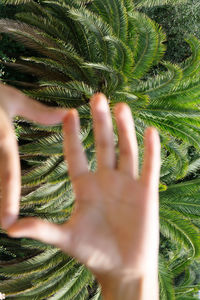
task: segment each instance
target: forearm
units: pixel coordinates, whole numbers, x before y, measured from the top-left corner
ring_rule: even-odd
[[[103,299],[106,300],[147,300],[145,299],[154,300],[158,300],[159,298],[158,274],[153,275],[153,273],[149,273],[147,276],[143,276],[137,279],[130,281],[123,280],[123,278],[121,278],[121,280],[117,282],[108,280],[108,282],[104,281],[101,283]]]

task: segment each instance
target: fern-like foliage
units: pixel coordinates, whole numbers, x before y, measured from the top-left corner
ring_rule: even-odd
[[[144,7],[150,7],[164,5],[173,5],[182,4],[187,2],[187,0],[138,0],[134,1],[134,2],[137,8]]]
[[[154,126],[159,130],[162,144],[162,160],[160,193],[161,205],[160,210],[161,234],[174,245],[173,259],[166,261],[161,255],[160,264],[160,282],[162,299],[181,299],[184,289],[173,287],[173,279],[189,267],[191,261],[200,255],[199,225],[197,221],[200,211],[198,200],[198,182],[192,182],[175,185],[177,181],[199,166],[199,160],[190,163],[186,156],[190,144],[199,149],[200,137],[200,113],[199,109],[200,91],[200,41],[191,35],[185,37],[192,50],[192,56],[179,66],[162,60],[166,49],[166,37],[161,27],[136,9],[143,5],[148,6],[168,3],[171,1],[149,1],[115,0],[92,0],[88,1],[68,0],[42,0],[38,3],[32,0],[3,0],[7,4],[20,5],[21,12],[16,15],[16,20],[0,19],[0,32],[7,33],[30,49],[35,50],[38,55],[34,57],[22,57],[15,63],[3,63],[13,68],[38,77],[37,88],[21,89],[27,95],[49,105],[69,108],[74,107],[78,110],[81,122],[80,137],[85,149],[90,165],[91,172],[96,170],[95,151],[89,100],[95,92],[100,91],[106,94],[111,110],[117,102],[125,102],[129,104],[133,113],[140,150],[140,166],[142,162],[143,146],[143,134],[146,126]],[[68,220],[73,209],[74,197],[68,174],[68,168],[64,161],[62,151],[62,126],[49,127],[36,125],[22,119],[17,119],[19,139],[27,141],[20,149],[21,158],[27,163],[28,168],[22,178],[23,189],[29,187],[33,190],[25,194],[21,201],[20,216],[37,216],[58,223]],[[21,261],[15,260],[3,263],[0,268],[0,274],[5,277],[0,283],[0,291],[6,293],[8,299],[88,299],[90,287],[96,282],[91,273],[77,262],[52,247],[30,241],[29,245],[30,249],[41,249],[34,255]],[[100,299],[100,288],[96,287],[91,299]],[[114,122],[116,148],[118,152],[118,140],[116,126]],[[4,250],[9,239],[3,239],[1,243]],[[15,240],[27,247],[28,240]],[[159,64],[157,75],[152,75],[152,70]]]

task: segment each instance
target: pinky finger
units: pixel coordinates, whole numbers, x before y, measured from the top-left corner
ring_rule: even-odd
[[[142,182],[150,187],[158,188],[159,183],[160,171],[161,160],[160,155],[160,148],[161,148],[160,144],[160,140],[158,132],[155,128],[151,127],[150,127],[146,129],[144,139],[144,144],[145,148],[144,155],[144,160],[142,169],[141,178]]]

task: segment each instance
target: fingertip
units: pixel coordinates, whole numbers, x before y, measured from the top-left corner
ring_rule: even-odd
[[[100,93],[102,92],[98,92],[94,94],[90,99],[90,104],[91,106],[95,103],[99,101],[101,100],[99,99],[103,99],[102,98],[106,100],[107,102],[107,99],[105,95],[106,94]]]
[[[63,126],[64,136],[66,137],[67,134],[72,134],[70,133],[78,132],[80,129],[80,123],[78,111],[75,109],[70,109],[67,114],[64,118],[63,122]]]
[[[158,143],[160,143],[160,139],[158,130],[154,127],[149,127],[145,129],[144,136],[144,140],[148,142],[148,141],[153,143],[154,141],[155,143],[155,139]]]
[[[114,112],[117,112],[122,110],[124,106],[125,103],[121,102],[116,104],[115,104],[114,108]]]
[[[25,235],[21,232],[13,231],[9,231],[8,229],[7,234],[8,236],[12,238],[22,238],[27,236]]]
[[[69,109],[65,115],[63,120],[65,124],[67,122],[69,122],[67,121],[73,119],[73,118],[78,116],[78,113],[76,109],[74,107],[73,109]]]
[[[7,230],[9,228],[16,222],[17,218],[17,216],[11,215],[7,216],[3,216],[1,219],[1,227],[3,230]]]
[[[13,238],[18,238],[27,237],[25,233],[23,231],[19,230],[19,231],[14,229],[11,227],[7,229],[7,235]]]
[[[27,223],[27,219],[29,218],[23,218],[25,219],[16,220],[16,222],[15,222],[7,228],[7,234],[12,237],[17,237],[15,238],[26,236],[26,232],[29,228],[29,224]]]
[[[152,135],[155,129],[154,127],[147,127],[145,130],[145,134],[148,135]]]
[[[114,107],[114,113],[117,118],[122,118],[126,117],[126,114],[129,114],[132,118],[132,113],[130,108],[128,104],[124,102],[119,102],[121,103],[117,103]]]

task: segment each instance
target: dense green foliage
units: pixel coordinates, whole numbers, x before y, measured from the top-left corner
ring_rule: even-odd
[[[167,50],[165,54],[165,59],[175,63],[181,62],[191,55],[190,47],[188,45],[184,40],[184,38],[188,33],[194,35],[198,38],[200,38],[200,30],[199,32],[200,25],[200,4],[199,0],[189,0],[184,3],[174,6],[170,5],[158,6],[142,8],[140,10],[148,15],[151,19],[155,20],[159,24],[160,24],[167,35]]]
[[[200,213],[199,190],[200,179],[178,182],[186,179],[189,174],[199,168],[200,134],[199,106],[200,88],[200,41],[192,35],[187,35],[187,42],[191,54],[189,58],[176,64],[165,60],[166,46],[166,35],[160,26],[141,12],[141,3],[149,7],[150,3],[158,4],[162,1],[138,1],[136,6],[129,0],[120,1],[114,0],[72,1],[68,0],[50,1],[10,1],[3,1],[9,4],[24,3],[19,8],[16,21],[0,19],[0,32],[8,34],[31,50],[37,52],[37,56],[21,57],[12,67],[37,78],[34,89],[23,89],[24,93],[42,102],[55,106],[76,107],[81,119],[81,138],[89,160],[91,171],[96,169],[95,151],[91,118],[88,102],[93,92],[102,91],[108,97],[111,111],[116,102],[126,102],[130,105],[135,121],[140,151],[140,165],[142,160],[143,146],[142,136],[145,128],[151,124],[159,129],[162,145],[162,160],[160,192],[160,223],[161,237],[159,274],[161,299],[196,299],[192,296],[199,288],[196,280],[192,274],[193,263],[200,255],[199,217]],[[3,247],[7,247],[7,251],[14,248],[29,249],[28,257],[21,262],[18,258],[9,262],[5,260],[0,268],[0,275],[8,279],[0,281],[0,290],[6,294],[8,299],[88,299],[91,290],[98,295],[91,299],[99,299],[100,291],[91,273],[72,258],[65,255],[57,249],[34,241],[23,239],[9,239],[5,235],[1,242]],[[59,223],[68,220],[73,209],[74,198],[66,164],[63,159],[61,126],[47,127],[41,126],[19,119],[20,131],[20,139],[27,143],[20,147],[21,158],[27,163],[28,169],[22,180],[24,188],[33,187],[32,191],[25,194],[22,198],[20,216],[37,216]],[[193,159],[188,155],[192,145],[196,150]],[[117,131],[115,127],[116,150],[118,147]]]
[[[13,36],[9,36],[6,34],[2,33],[0,36],[0,62],[15,62],[20,56],[25,55],[23,56],[30,55],[35,55],[38,54],[34,51],[25,47],[22,43],[18,42],[11,37]],[[23,81],[32,83],[35,81],[35,77],[30,74],[25,74],[21,72],[17,72],[17,70],[14,70],[6,65],[7,64],[1,64],[0,73],[0,78],[1,78],[6,82],[18,88],[20,86],[18,82],[18,81],[23,82]],[[17,12],[18,11],[18,7],[14,5],[7,5],[0,3],[0,18],[5,18],[14,19]]]

